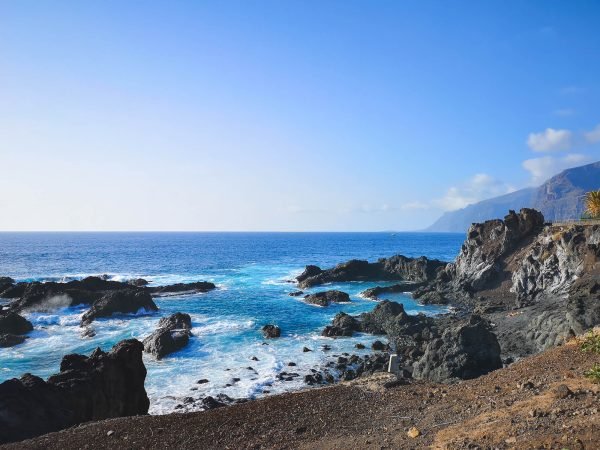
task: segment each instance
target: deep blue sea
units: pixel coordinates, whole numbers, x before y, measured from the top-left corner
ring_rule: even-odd
[[[214,282],[219,289],[205,294],[158,298],[159,313],[127,315],[98,320],[94,324],[96,337],[82,338],[79,321],[85,307],[65,308],[49,313],[32,313],[25,315],[36,327],[25,343],[8,349],[0,349],[0,381],[29,372],[44,377],[58,371],[62,355],[75,352],[87,354],[97,347],[107,350],[118,341],[131,337],[142,339],[154,330],[160,317],[179,311],[192,315],[194,337],[185,349],[160,361],[144,355],[148,373],[146,386],[151,402],[151,413],[168,413],[187,396],[198,398],[223,392],[231,397],[254,397],[302,388],[302,377],[292,382],[277,381],[276,375],[283,370],[293,371],[302,375],[317,367],[330,355],[345,351],[361,353],[353,347],[359,341],[368,346],[376,337],[365,335],[336,339],[322,338],[320,333],[338,311],[354,314],[370,310],[377,304],[357,295],[366,288],[386,283],[344,283],[313,288],[309,292],[336,288],[349,293],[353,302],[323,308],[302,303],[302,299],[288,296],[297,287],[289,282],[309,263],[325,268],[354,258],[371,260],[397,254],[454,260],[465,235],[438,233],[383,233],[0,233],[0,275],[12,277],[19,281],[40,280],[66,281],[91,275],[108,274],[112,279],[123,280],[141,277],[156,285],[205,280]],[[433,314],[443,311],[437,307],[420,305],[405,294],[394,294],[386,297],[402,302],[410,313],[424,312]],[[282,328],[282,337],[264,344],[259,328],[266,323],[275,323]],[[321,350],[323,343],[332,346],[330,353]],[[197,385],[197,379],[208,379],[209,383]],[[286,365],[291,360],[298,365],[292,368]],[[301,352],[304,346],[311,348],[312,352]]]

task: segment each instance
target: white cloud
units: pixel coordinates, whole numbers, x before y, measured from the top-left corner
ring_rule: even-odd
[[[446,211],[456,210],[484,199],[493,197],[511,192],[515,190],[512,186],[498,180],[487,174],[481,173],[475,175],[466,182],[459,186],[450,187],[442,198],[435,200],[434,204]]]
[[[583,164],[589,160],[588,156],[580,154],[567,154],[566,156],[560,157],[547,156],[525,160],[522,165],[531,175],[531,184],[535,185],[539,185],[563,170]]]
[[[530,133],[527,140],[527,144],[531,150],[542,152],[566,150],[570,149],[572,133],[568,130],[559,130],[548,128],[540,133]]]
[[[598,124],[592,131],[585,133],[584,134],[584,135],[586,139],[589,143],[595,143],[600,142],[600,124]]]
[[[401,205],[401,209],[406,210],[422,210],[429,209],[430,205],[424,202],[418,201],[411,201]]]

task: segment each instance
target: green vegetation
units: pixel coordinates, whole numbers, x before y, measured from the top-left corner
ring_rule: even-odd
[[[596,219],[600,218],[600,190],[595,191],[591,191],[586,194],[585,203],[585,213],[592,219]]]
[[[595,334],[594,332],[590,331],[584,338],[581,342],[581,349],[585,352],[589,352],[600,353],[600,334]]]
[[[583,373],[588,378],[593,382],[598,383],[600,383],[600,364],[596,363],[591,369]]]

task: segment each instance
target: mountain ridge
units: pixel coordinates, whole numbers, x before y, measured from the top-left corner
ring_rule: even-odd
[[[533,208],[542,212],[548,222],[579,219],[584,211],[584,194],[591,190],[600,189],[600,161],[586,165],[567,169],[552,177],[538,187],[530,187],[475,203],[458,210],[446,212],[431,225],[424,230],[430,232],[465,232],[471,224],[504,217],[507,210],[519,210],[523,208]]]

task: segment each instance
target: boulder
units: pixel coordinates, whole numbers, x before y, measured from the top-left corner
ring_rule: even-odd
[[[362,331],[373,334],[386,334],[390,324],[396,317],[400,317],[401,319],[408,320],[408,316],[405,311],[403,305],[392,301],[385,300],[380,303],[370,312],[361,314],[361,325]]]
[[[322,333],[322,336],[329,337],[352,336],[354,331],[360,330],[360,325],[357,319],[345,313],[341,312],[336,315],[332,322],[332,326],[326,326]]]
[[[141,310],[150,311],[157,311],[158,309],[147,290],[130,288],[132,289],[123,289],[114,291],[110,291],[94,302],[91,308],[82,316],[82,324],[87,325],[97,318],[105,317],[109,317],[117,313],[135,313]]]
[[[491,331],[488,323],[479,316],[473,315],[467,323],[447,328],[443,333],[441,337],[432,339],[426,346],[424,355],[414,364],[413,378],[426,379],[437,382],[443,382],[455,379],[472,379],[488,373],[502,367],[502,362],[500,356],[500,347],[495,334]]]
[[[33,325],[27,320],[21,316],[11,311],[0,312],[0,334],[7,334],[22,335],[27,333],[33,330]]]
[[[336,290],[332,290],[328,291],[320,292],[314,294],[308,295],[304,300],[308,303],[320,306],[328,306],[331,302],[339,303],[350,302],[350,298],[347,293]]]
[[[144,339],[143,343],[145,352],[155,355],[158,360],[167,355],[183,348],[188,344],[191,333],[192,324],[191,323],[191,317],[187,314],[178,312],[168,317],[160,319],[157,330]]]
[[[129,284],[136,287],[143,287],[148,285],[150,283],[146,280],[141,278],[135,278],[137,279],[132,279],[127,282]]]
[[[146,371],[142,359],[143,344],[136,340],[125,340],[115,345],[111,351],[107,353],[97,349],[88,357],[81,355],[68,355],[63,358],[59,373],[50,377],[47,381],[30,374],[25,374],[19,379],[12,379],[0,384],[0,443],[6,443],[25,439],[73,426],[80,423],[118,417],[147,414],[149,406],[149,401],[144,386]]]
[[[263,336],[266,338],[277,338],[281,336],[281,330],[279,326],[271,324],[268,324],[264,326],[263,325],[262,330]]]
[[[386,345],[382,342],[378,340],[377,340],[372,343],[371,348],[376,351],[382,351],[386,349]]]
[[[299,291],[290,292],[288,295],[292,297],[296,297],[300,296],[304,294],[304,292],[299,290]]]

